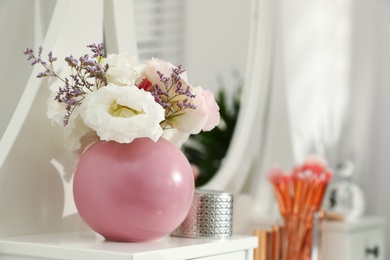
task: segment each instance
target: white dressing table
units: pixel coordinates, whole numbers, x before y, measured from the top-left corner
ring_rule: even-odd
[[[146,260],[150,259],[157,260],[179,260],[190,259],[213,260],[253,260],[253,248],[257,247],[257,238],[248,236],[234,236],[228,239],[198,239],[180,238],[168,236],[164,237],[157,241],[137,243],[129,243],[105,241],[102,237],[92,232],[87,231],[85,232],[75,232],[9,237],[0,239],[0,259],[9,260],[46,259],[62,259],[66,260],[87,259],[101,260],[105,259],[116,260]]]

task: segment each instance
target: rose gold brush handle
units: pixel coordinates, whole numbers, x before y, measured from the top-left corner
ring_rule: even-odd
[[[273,185],[274,189],[274,193],[279,206],[279,209],[282,216],[288,215],[287,214],[287,209],[286,204],[284,200],[284,196],[283,193],[284,193],[283,189],[280,189],[279,185],[274,183]]]
[[[304,180],[298,176],[293,179],[293,181],[294,185],[292,186],[294,187],[293,204],[292,208],[293,214],[298,214],[300,211],[301,201],[304,194],[301,194],[305,192],[304,188],[306,188],[304,184]]]
[[[318,187],[318,189],[313,199],[313,203],[312,203],[315,210],[316,211],[318,211],[321,207],[322,203],[327,187],[332,176],[332,174],[330,171],[326,171],[319,177],[320,179]]]
[[[278,226],[274,226],[272,227],[272,231],[271,244],[272,244],[271,248],[271,252],[272,256],[271,259],[280,260],[281,258],[281,253],[280,255],[281,250],[281,246],[280,227]]]
[[[302,248],[301,254],[303,255],[305,249],[310,251],[311,247],[311,244],[317,242],[313,239],[318,237],[312,235],[316,232],[312,229],[316,226],[316,221],[315,217],[318,216],[318,213],[321,207],[322,201],[330,178],[328,174],[326,177],[322,176],[318,176],[313,185],[313,196],[311,199],[310,206],[305,213],[304,221],[306,222],[303,232],[304,232]],[[306,247],[303,245],[309,245],[310,247]],[[317,235],[317,233],[314,234]]]
[[[288,215],[292,212],[292,208],[291,189],[290,185],[291,183],[289,176],[283,176],[283,180],[282,178],[276,180],[272,180],[272,182],[277,200],[279,205],[281,215],[284,216]]]
[[[264,230],[256,229],[254,230],[253,231],[253,235],[257,236],[258,240],[258,246],[254,251],[254,260],[269,260],[270,258],[271,237],[272,230]]]
[[[296,233],[296,240],[294,248],[294,253],[293,251],[294,256],[302,255],[302,253],[305,243],[307,236],[308,229],[310,229],[310,225],[308,224],[311,220],[311,212],[313,199],[316,193],[317,184],[316,183],[316,179],[314,175],[307,173],[305,179],[304,184],[306,188],[305,197],[304,195],[302,200],[300,206],[299,218]]]

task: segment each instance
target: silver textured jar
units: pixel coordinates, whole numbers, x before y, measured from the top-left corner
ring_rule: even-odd
[[[172,236],[194,238],[229,238],[232,234],[233,212],[233,197],[232,193],[209,190],[196,189],[192,205],[188,215],[181,225],[171,233]]]

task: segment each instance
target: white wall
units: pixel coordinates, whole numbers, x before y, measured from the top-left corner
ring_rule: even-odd
[[[236,71],[242,77],[244,77],[248,47],[251,0],[188,0],[186,6],[186,16],[185,47],[184,66],[188,71],[189,80],[192,85],[200,85],[205,88],[214,90],[214,92],[220,88],[218,77],[222,79],[224,84],[231,90],[237,87],[237,83],[233,75]]]
[[[367,204],[367,210],[368,214],[373,214],[387,217],[387,224],[386,259],[390,259],[390,204],[389,200],[390,196],[390,115],[390,25],[390,1],[386,0],[378,0],[377,15],[378,15],[377,26],[378,29],[376,37],[377,41],[376,48],[376,81],[373,87],[377,89],[374,96],[374,117],[373,126],[374,132],[372,138],[371,148],[373,152],[371,156],[372,161],[371,165],[371,169],[367,174],[366,182],[368,183],[366,190]]]

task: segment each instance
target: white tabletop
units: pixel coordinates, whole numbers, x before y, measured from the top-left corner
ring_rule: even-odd
[[[104,240],[104,238],[92,232],[84,232],[62,233],[0,238],[0,256],[8,255],[43,258],[58,259],[93,259],[97,260],[102,259],[124,259],[141,260],[150,259],[159,260],[172,259],[195,258],[221,254],[255,248],[257,245],[257,238],[248,236],[234,236],[228,239],[198,239],[180,238],[168,236],[162,238],[156,241],[136,243],[114,242]]]

